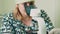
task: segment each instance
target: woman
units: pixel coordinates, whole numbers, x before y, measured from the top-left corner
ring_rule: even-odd
[[[34,0],[23,0],[25,1],[21,0],[17,0],[16,6],[13,12],[9,14],[7,14],[9,15],[3,18],[3,22],[2,33],[5,34],[37,34],[38,28],[38,22],[36,20],[32,19],[32,16],[30,16],[30,11],[31,9],[35,9],[36,8],[34,2]],[[43,18],[46,24],[47,30],[48,31],[49,31],[54,28],[52,24],[53,23],[48,23],[51,22],[49,18],[46,13],[42,10],[41,11],[41,15],[38,15]],[[52,27],[49,27],[50,26]]]

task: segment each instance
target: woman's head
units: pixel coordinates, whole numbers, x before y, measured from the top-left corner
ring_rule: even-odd
[[[13,13],[14,13],[14,17],[16,17],[17,18],[17,16],[19,16],[22,17],[23,15],[22,14],[24,14],[25,15],[26,14],[26,11],[25,11],[25,14],[24,14],[23,10],[25,9],[24,7],[25,4],[26,6],[34,5],[34,1],[33,0],[27,0],[26,1],[25,0],[23,1],[23,0],[17,0],[18,2],[16,2],[16,7]],[[21,10],[22,10],[22,13],[21,13]],[[23,10],[22,9],[23,9]]]
[[[34,0],[16,0],[16,4],[23,4],[29,6],[30,5],[34,5]]]
[[[16,4],[24,3],[25,2],[30,2],[35,0],[15,0],[16,2]]]

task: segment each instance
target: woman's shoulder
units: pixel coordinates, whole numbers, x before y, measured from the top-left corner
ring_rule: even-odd
[[[11,12],[9,13],[7,13],[3,15],[3,19],[6,19],[13,18],[13,13]]]

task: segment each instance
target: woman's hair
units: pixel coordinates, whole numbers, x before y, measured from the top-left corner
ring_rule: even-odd
[[[14,12],[13,10],[13,15],[14,19],[15,19],[23,21],[25,19],[31,19],[33,17],[29,16],[23,17],[18,9],[19,8],[15,8]]]
[[[20,20],[24,19],[24,18],[19,10],[18,5],[20,4],[17,4],[13,12],[13,17],[16,19],[20,19]],[[29,1],[30,5],[31,5],[35,4],[34,3],[32,0],[30,3]],[[31,18],[31,16],[28,16],[28,18]],[[23,3],[26,4],[26,3],[27,2]]]
[[[22,16],[21,14],[18,7],[18,4],[17,4],[13,12],[13,16],[16,20],[17,19],[19,15],[20,21]]]

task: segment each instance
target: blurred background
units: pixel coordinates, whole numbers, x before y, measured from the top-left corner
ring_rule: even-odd
[[[44,9],[47,13],[51,20],[53,24],[56,28],[60,28],[60,0],[34,0],[38,3],[36,4],[40,9]],[[14,9],[15,5],[15,0],[0,0],[0,28],[2,23],[1,20],[3,15],[10,12]]]

